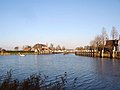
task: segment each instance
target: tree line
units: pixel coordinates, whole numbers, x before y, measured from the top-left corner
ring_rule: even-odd
[[[65,46],[59,46],[61,45],[54,46],[51,42],[50,46],[45,45],[47,46],[45,47],[48,47],[49,50],[54,50],[52,51],[57,50],[65,50],[66,49]],[[25,48],[27,48],[29,52],[32,48],[32,46],[26,45],[27,46],[23,46],[23,50],[25,50]],[[15,49],[13,50],[18,51],[19,49],[19,47],[17,46],[13,48]],[[43,47],[39,47],[37,48],[41,48]]]
[[[95,36],[94,40],[91,40],[90,42],[90,46],[94,47],[92,48],[97,48],[101,46],[102,47],[104,47],[106,43],[106,40],[110,40],[108,35],[106,31],[106,28],[104,27],[103,26],[101,34]],[[118,40],[119,36],[118,38],[119,34],[116,28],[114,27],[113,26],[110,34],[110,35],[113,41],[114,40]]]
[[[81,47],[77,47],[76,50],[90,49],[97,49],[99,47],[105,48],[104,47],[106,43],[106,40],[110,40],[110,39],[105,27],[103,27],[101,33],[95,36],[94,39],[90,41],[90,46]],[[119,38],[119,34],[117,29],[113,26],[110,33],[110,38],[111,36],[112,40],[118,40]]]

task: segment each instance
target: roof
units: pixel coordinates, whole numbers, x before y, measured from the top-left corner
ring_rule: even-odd
[[[37,48],[48,47],[44,44],[38,44],[40,43],[36,44],[33,46],[33,48]]]
[[[118,40],[107,40],[106,43],[105,47],[106,46],[110,46],[108,47],[113,46],[118,46]]]

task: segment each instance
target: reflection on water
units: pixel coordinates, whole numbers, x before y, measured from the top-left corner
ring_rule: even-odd
[[[17,79],[21,80],[25,78],[34,73],[36,73],[40,72],[43,74],[47,75],[51,78],[60,74],[63,74],[64,72],[68,72],[66,73],[71,74],[69,78],[71,80],[76,77],[78,77],[77,80],[77,86],[78,90],[116,90],[120,90],[120,61],[118,60],[105,59],[86,57],[77,56],[70,54],[72,55],[65,55],[60,54],[56,55],[28,55],[24,57],[16,56],[0,56],[0,77],[4,75],[5,75],[5,73],[11,69],[12,69],[13,73],[13,77],[17,78]]]

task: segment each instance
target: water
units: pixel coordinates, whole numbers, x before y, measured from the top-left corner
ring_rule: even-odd
[[[9,56],[0,56],[0,77],[3,77],[6,73],[8,71],[11,69],[12,69],[13,75],[13,77],[18,79],[21,80],[25,78],[34,73],[38,73],[39,72],[41,73],[49,76],[49,78],[53,78],[54,76],[62,74],[67,71],[68,75],[71,74],[70,77],[71,82],[73,79],[77,77],[77,90],[120,90],[120,60],[105,59],[95,58],[88,57],[76,56],[72,54],[66,55],[58,54],[54,55],[28,55],[24,57],[17,56],[13,55]]]

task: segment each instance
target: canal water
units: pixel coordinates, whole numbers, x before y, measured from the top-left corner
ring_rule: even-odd
[[[120,60],[106,59],[88,57],[76,56],[72,54],[65,55],[59,54],[55,54],[53,55],[26,55],[25,57],[21,57],[16,55],[6,56],[0,56],[0,78],[4,76],[8,70],[9,71],[11,68],[13,75],[13,77],[18,79],[21,80],[28,77],[30,75],[35,73],[39,73],[44,74],[49,76],[49,78],[53,78],[55,76],[62,74],[64,74],[64,72],[67,72],[68,75],[71,80],[71,81],[75,78],[77,77],[76,86],[77,84],[77,90],[120,90]]]

